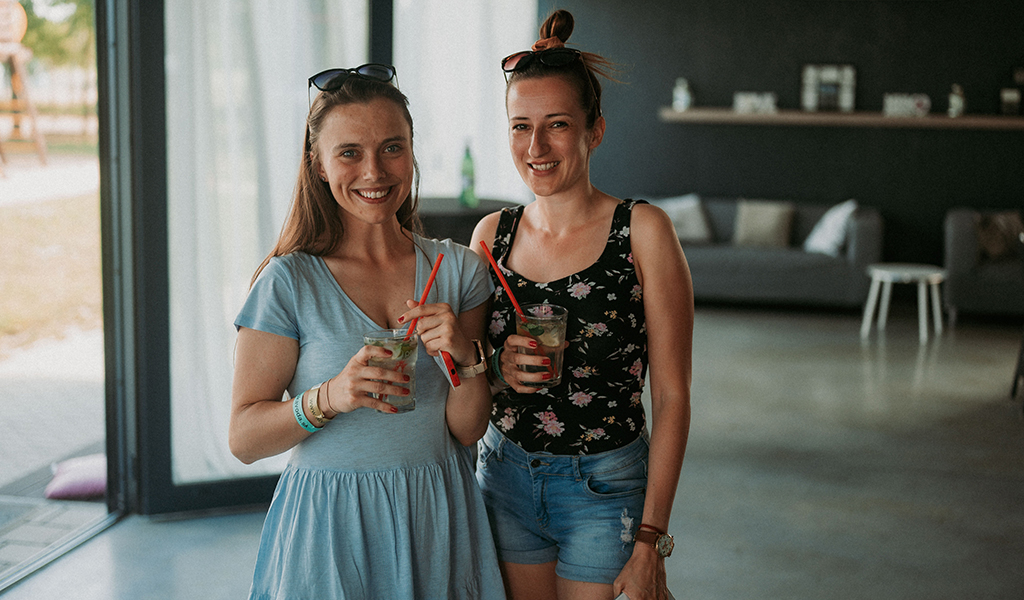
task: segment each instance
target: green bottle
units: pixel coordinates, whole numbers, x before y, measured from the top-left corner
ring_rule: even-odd
[[[460,205],[467,208],[474,208],[479,205],[479,201],[475,194],[475,180],[473,160],[468,143],[465,149],[465,154],[462,161],[461,174],[461,178],[462,186],[459,201]]]

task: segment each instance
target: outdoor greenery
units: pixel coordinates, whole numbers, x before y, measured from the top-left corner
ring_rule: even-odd
[[[49,67],[74,66],[90,69],[95,68],[96,60],[95,15],[95,0],[20,0],[27,14],[28,28],[22,43],[33,51],[34,58]]]

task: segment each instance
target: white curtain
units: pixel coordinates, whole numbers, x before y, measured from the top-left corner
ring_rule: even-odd
[[[169,249],[171,329],[172,473],[176,484],[280,473],[286,454],[245,467],[229,453],[227,439],[235,331],[232,323],[244,300],[252,273],[274,244],[289,207],[300,156],[305,116],[308,111],[307,76],[331,67],[354,66],[367,62],[367,0],[177,0],[165,3],[166,31]],[[529,46],[536,36],[537,0],[478,1],[464,0],[395,0],[395,60],[400,88],[409,96],[416,129],[414,149],[422,170],[422,196],[457,196],[464,145],[469,140],[476,160],[477,194],[482,197],[522,200],[529,198],[508,156],[503,81],[499,66],[501,57]]]
[[[466,145],[470,147],[474,160],[477,197],[528,202],[532,197],[513,166],[508,149],[507,124],[504,102],[505,81],[500,68],[501,58],[517,51],[528,49],[537,38],[537,0],[395,0],[395,27],[394,59],[401,89],[408,95],[415,128],[415,151],[421,174],[421,195],[428,203],[430,197],[456,197],[461,189],[461,167]]]
[[[177,0],[165,3],[166,29],[169,257],[171,322],[172,470],[175,484],[280,472],[287,457],[280,456],[245,467],[228,452],[227,437],[235,331],[232,323],[244,300],[252,272],[274,244],[289,207],[301,152],[305,116],[308,110],[307,77],[330,66],[355,66],[367,61],[367,0]]]

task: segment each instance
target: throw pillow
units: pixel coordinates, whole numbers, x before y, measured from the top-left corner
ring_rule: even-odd
[[[834,257],[838,257],[843,248],[846,241],[847,226],[857,206],[856,200],[851,199],[831,207],[817,222],[803,244],[804,251],[809,252],[822,253]]]
[[[693,193],[682,196],[656,200],[652,200],[651,204],[662,208],[671,219],[681,243],[702,244],[712,243],[712,234],[702,205],[699,196]]]
[[[792,202],[782,201],[740,199],[738,203],[733,242],[737,246],[774,247],[788,247],[793,216],[795,208]]]
[[[1005,211],[992,213],[983,213],[980,217],[978,224],[978,236],[982,259],[995,260],[1015,255],[1017,246],[1021,243],[1019,236],[1024,230],[1024,223],[1018,211]]]
[[[54,477],[44,490],[45,497],[49,499],[74,500],[84,500],[102,497],[106,491],[107,460],[103,453],[68,459],[53,466]]]

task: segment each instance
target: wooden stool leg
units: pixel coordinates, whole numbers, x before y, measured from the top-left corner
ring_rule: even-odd
[[[920,343],[926,343],[928,338],[927,317],[927,284],[923,281],[919,281],[917,285],[918,297],[918,311],[919,331]]]
[[[861,337],[865,338],[869,336],[871,322],[872,322],[875,308],[877,304],[881,280],[876,277],[872,277],[867,300],[864,311],[860,333]]]

